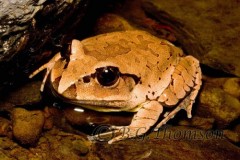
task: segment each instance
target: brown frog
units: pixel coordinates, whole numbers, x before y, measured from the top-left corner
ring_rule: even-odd
[[[48,69],[41,87],[41,91],[43,91],[46,79],[50,74],[50,81],[53,87],[53,91],[64,100],[68,102],[80,105],[89,109],[101,112],[136,112],[130,125],[125,127],[129,131],[127,135],[118,135],[112,138],[109,143],[144,134],[153,126],[156,130],[164,124],[175,115],[178,111],[182,109],[186,110],[188,118],[191,118],[191,113],[192,107],[201,85],[201,72],[198,60],[191,56],[184,56],[182,50],[165,40],[156,37],[144,31],[136,30],[131,31],[124,31],[108,33],[85,39],[81,41],[77,40],[72,40],[69,60],[62,58],[59,52],[49,62],[41,67],[29,76],[32,77],[44,69]],[[164,118],[157,124],[160,116],[164,111],[164,106],[173,110],[164,113]],[[118,132],[123,133],[122,126],[115,126],[111,127]]]

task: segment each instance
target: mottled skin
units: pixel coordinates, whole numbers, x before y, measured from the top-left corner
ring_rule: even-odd
[[[133,31],[126,31],[103,34],[80,41],[76,40],[72,40],[70,60],[68,63],[62,58],[59,53],[51,60],[33,73],[30,77],[35,75],[42,70],[47,68],[47,72],[43,81],[41,89],[42,91],[47,77],[50,73],[50,80],[53,85],[54,91],[66,101],[77,104],[90,109],[102,112],[116,112],[121,111],[136,112],[130,125],[125,127],[129,130],[128,135],[119,135],[110,140],[109,143],[138,135],[146,133],[153,125],[157,129],[167,122],[171,118],[181,109],[185,109],[189,118],[191,118],[191,109],[201,85],[201,72],[198,60],[191,56],[183,56],[182,50],[176,47],[167,41],[155,37],[144,31],[137,30]],[[104,86],[99,83],[93,75],[97,68],[105,67],[108,66],[113,66],[118,68],[122,75],[115,84],[111,86]],[[164,118],[160,123],[156,124],[160,115],[163,111],[163,107],[173,107],[172,111],[164,113]],[[119,132],[123,132],[122,127],[112,127]]]

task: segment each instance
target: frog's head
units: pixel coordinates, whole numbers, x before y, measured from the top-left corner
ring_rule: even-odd
[[[129,73],[122,73],[119,65],[110,60],[99,60],[94,56],[89,55],[84,53],[85,51],[83,46],[80,41],[75,40],[72,42],[72,46],[70,60],[58,81],[57,87],[53,87],[58,93],[60,95],[67,101],[76,104],[81,105],[88,108],[99,111],[117,111],[128,110],[134,107],[132,103],[134,98],[132,92],[137,85],[139,85],[140,79],[139,77],[133,74]],[[52,73],[55,72],[53,68]]]

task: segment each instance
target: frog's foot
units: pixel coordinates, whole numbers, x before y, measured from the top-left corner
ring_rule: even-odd
[[[50,73],[50,72],[54,66],[55,64],[61,57],[60,53],[57,54],[47,63],[43,65],[38,69],[33,72],[29,77],[30,78],[34,77],[34,76],[45,69],[47,69],[47,71],[42,82],[40,90],[42,92],[44,88],[44,86],[46,82],[47,78]]]
[[[102,133],[97,135],[89,136],[88,137],[89,140],[93,141],[97,140],[98,141],[108,141],[109,144],[113,144],[111,143],[116,142],[122,140],[139,136],[147,132],[146,127],[139,128],[135,128],[128,126],[112,126],[108,129],[112,130],[104,133]]]
[[[175,115],[182,109],[186,110],[188,117],[189,118],[193,117],[192,116],[191,114],[192,106],[194,102],[195,101],[191,99],[191,94],[188,96],[180,102],[180,103],[175,109],[168,113],[167,111],[164,115],[164,119],[162,120],[161,121],[155,128],[154,130],[156,131],[163,125],[167,123],[170,119],[174,118]]]
[[[113,127],[113,129],[117,129],[121,134],[113,138],[109,141],[107,142],[110,144],[114,142],[129,138],[137,137],[142,135],[146,133],[158,120],[161,113],[162,113],[163,109],[162,105],[159,102],[155,101],[149,101],[145,103],[144,103],[137,113],[135,114],[131,123],[129,126],[121,127]]]
[[[114,142],[115,142],[129,138],[137,137],[142,135],[146,133],[158,120],[161,113],[162,113],[163,109],[162,105],[159,102],[155,101],[147,101],[149,102],[145,102],[139,110],[134,116],[130,125],[128,126],[113,126],[110,128],[112,131],[89,137],[90,140],[97,140],[99,137],[104,138],[111,136],[112,138],[107,142],[110,144]]]

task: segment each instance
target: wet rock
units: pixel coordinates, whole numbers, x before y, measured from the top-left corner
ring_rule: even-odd
[[[26,40],[25,34],[24,36],[24,31],[28,29],[31,22],[31,21],[37,12],[42,9],[43,5],[43,3],[47,0],[29,0],[15,1],[17,0],[10,1],[6,0],[8,1],[1,1],[0,4],[1,8],[0,9],[0,56],[0,62],[6,59],[8,59],[8,60],[18,52],[13,53],[13,50],[17,50],[20,49]]]
[[[90,150],[90,146],[91,144],[87,141],[86,141],[84,137],[77,135],[66,133],[55,128],[43,134],[36,146],[37,147],[33,147],[25,148],[19,145],[15,142],[5,137],[0,137],[0,158],[5,157],[3,158],[11,160],[15,160],[15,156],[18,159],[32,159],[36,160],[51,159],[49,160],[58,159],[72,159],[70,160],[86,159],[92,155],[89,154]]]
[[[224,130],[224,132],[223,132],[225,137],[229,139],[231,142],[235,143],[239,143],[240,141],[240,134],[236,132],[229,130]]]
[[[134,30],[139,29],[144,30],[160,38],[169,40],[171,42],[175,42],[176,40],[175,36],[170,31],[166,29],[168,27],[166,26],[162,26],[156,22],[154,20],[147,17],[141,8],[134,7],[138,12],[142,12],[142,17],[137,17],[131,18],[131,16],[123,13],[130,13],[125,11],[119,11],[121,12],[116,14],[110,13],[104,14],[104,15],[100,17],[97,21],[94,30],[96,35],[99,34],[111,32],[115,31]],[[137,16],[132,8],[131,7],[130,12],[134,12],[134,15]],[[133,23],[135,19],[139,19],[134,23]],[[130,4],[132,1],[130,2],[129,0]]]
[[[35,147],[24,148],[6,137],[0,137],[0,157],[11,159],[14,157],[18,157],[18,159],[66,159],[121,159],[159,159],[159,158],[168,160],[179,159],[197,159],[201,160],[210,159],[226,160],[225,159],[237,160],[240,155],[240,149],[229,142],[224,138],[221,130],[210,130],[206,131],[185,127],[179,127],[163,126],[162,130],[158,132],[153,132],[149,135],[144,137],[139,137],[135,139],[130,139],[114,143],[110,145],[104,142],[98,142],[92,143],[86,140],[84,136],[74,134],[66,133],[55,128],[44,133]],[[11,152],[7,151],[11,148]]]
[[[0,117],[0,136],[6,136],[11,138],[12,136],[12,128],[11,121],[4,118]]]
[[[144,137],[139,137],[135,139],[130,139],[123,141],[118,142],[110,145],[106,143],[96,143],[94,147],[94,151],[97,156],[101,159],[151,159],[156,160],[160,158],[165,160],[182,159],[180,160],[189,159],[196,159],[200,160],[211,159],[216,159],[223,160],[228,159],[237,160],[240,155],[240,149],[229,142],[223,137],[222,131],[214,130],[210,130],[206,131],[185,127],[165,127],[159,132],[153,132],[149,135]]]
[[[188,126],[195,127],[200,129],[209,130],[207,129],[212,129],[215,121],[214,118],[206,118],[195,116],[194,116],[190,119],[184,120],[180,120],[178,123],[179,125],[184,126]]]
[[[11,103],[3,101],[0,101],[0,111],[6,110],[9,111],[14,108],[15,105],[14,105]]]
[[[0,90],[19,83],[26,80],[31,71],[35,69],[59,50],[63,44],[67,43],[74,35],[78,34],[82,25],[87,23],[81,23],[91,0],[78,0],[74,1],[70,0],[23,0],[19,1],[15,0],[5,0],[0,2],[0,71],[0,75],[5,75],[0,77]],[[49,51],[47,55],[45,51]],[[84,34],[87,32],[84,29]]]
[[[49,144],[46,148],[42,148],[41,152],[45,151],[49,152],[47,156],[48,156],[49,159],[76,159],[76,160],[82,157],[82,155],[84,159],[84,156],[88,154],[89,150],[89,144],[83,137],[76,135],[62,132],[58,130],[54,129],[53,129],[40,139],[39,142],[38,146],[44,146],[48,144]],[[46,151],[50,149],[53,151]]]
[[[240,124],[237,124],[234,130],[236,132],[239,134],[240,134]]]
[[[141,0],[134,0],[130,1],[125,1],[122,5],[121,3],[121,7],[117,7],[115,10],[115,13],[122,16],[123,17],[127,20],[128,20],[130,24],[139,29],[144,30],[145,30],[158,37],[161,38],[165,39],[171,42],[175,42],[176,41],[176,37],[172,31],[173,31],[171,27],[162,23],[160,23],[146,12],[143,8],[143,1]]]
[[[197,107],[197,113],[195,113],[201,117],[203,117],[214,118],[219,129],[220,128],[225,128],[232,122],[236,120],[240,117],[240,103],[239,98],[234,96],[238,91],[238,89],[235,93],[235,89],[236,85],[234,85],[230,87],[228,83],[235,83],[237,79],[227,78],[217,78],[215,79],[207,79],[203,86],[201,93],[199,97],[199,107]]]
[[[222,81],[223,87],[222,87],[224,91],[233,96],[239,99],[240,99],[240,78],[230,78],[226,79],[228,78],[224,79],[223,77]]]
[[[238,123],[237,122],[236,126],[230,129],[228,129],[224,130],[224,134],[227,139],[232,142],[239,146],[240,144],[240,124]]]
[[[240,42],[239,33],[240,35],[240,21],[239,8],[240,10],[239,2],[234,0],[228,1],[221,1],[213,0],[209,1],[203,0],[193,2],[188,0],[178,1],[170,0],[172,1],[147,0],[142,6],[146,13],[152,17],[156,19],[161,23],[168,25],[173,29],[176,36],[181,45],[186,52],[187,53],[192,54],[199,59],[202,63],[212,67],[216,69],[224,71],[235,75],[240,76],[240,62],[239,64],[240,54],[238,54],[240,48],[239,44]]]
[[[116,5],[116,7],[113,12],[114,13],[108,13],[102,16],[98,21],[95,28],[99,29],[101,33],[101,31],[108,32],[107,30],[112,31],[116,31],[130,29],[139,29],[144,30],[160,38],[166,39],[171,42],[175,42],[176,38],[170,27],[161,23],[160,23],[147,14],[143,9],[142,4],[142,0],[133,0],[131,1],[124,1],[124,2],[120,4],[121,8]],[[98,34],[99,31],[97,30],[96,30]]]
[[[24,109],[20,108],[15,108],[17,109],[14,109],[12,114],[13,128],[13,134],[14,136],[21,144],[26,145],[34,145],[38,140],[41,134],[44,123],[44,115],[42,111],[28,111]]]
[[[44,114],[45,120],[43,129],[44,128],[45,130],[49,130],[52,129],[54,125],[53,116],[54,115],[49,108],[50,107],[45,107],[43,112]]]
[[[118,31],[130,30],[137,29],[131,25],[130,25],[128,21],[122,17],[116,14],[109,13],[102,16],[98,19],[95,28],[95,34],[99,34],[111,32]]]
[[[9,94],[5,100],[6,101],[13,104],[18,105],[27,105],[37,103],[41,101],[41,95],[40,90],[41,82],[39,81],[35,81],[31,82],[26,84],[27,85],[22,86]]]

